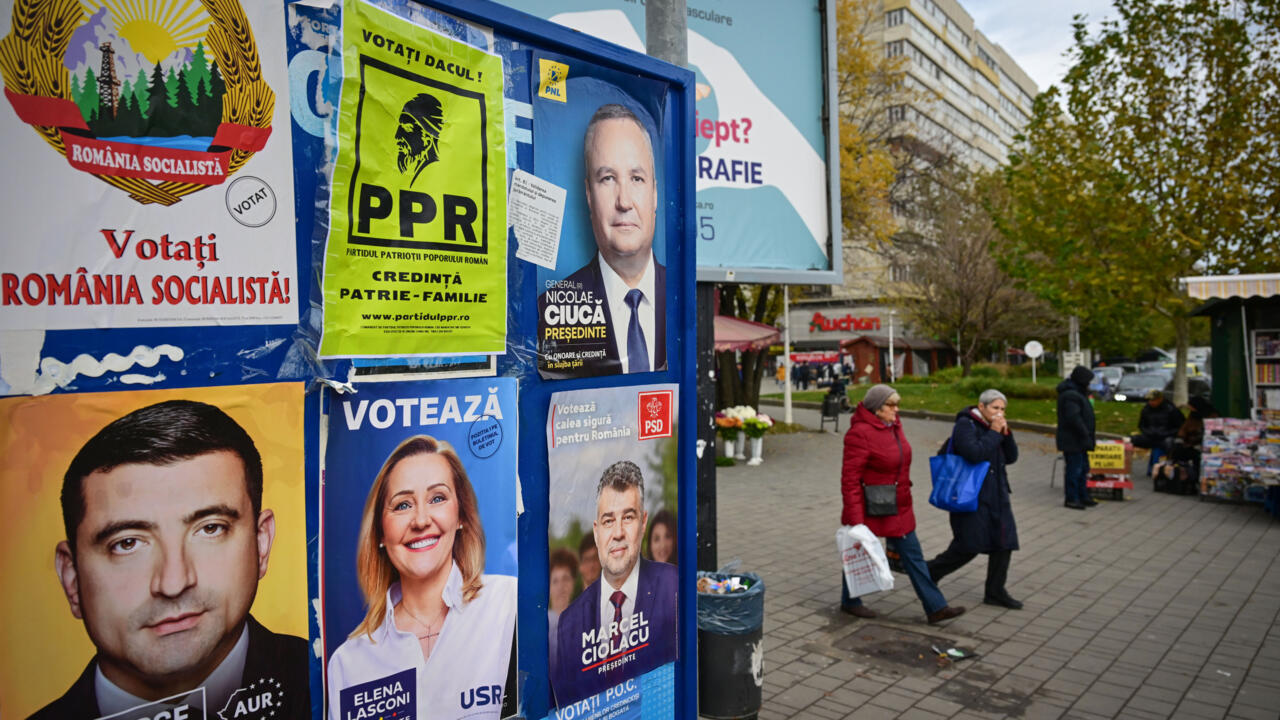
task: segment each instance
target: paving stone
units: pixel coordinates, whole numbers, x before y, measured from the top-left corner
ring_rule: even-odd
[[[1275,719],[1280,700],[1280,566],[1273,548],[1280,547],[1280,526],[1253,506],[1235,506],[1153,493],[1149,482],[1139,482],[1125,503],[1108,503],[1083,515],[1061,510],[1061,488],[1046,483],[1055,455],[1053,437],[1020,432],[1020,461],[1009,468],[1022,546],[1013,564],[1010,591],[1027,605],[1016,613],[980,605],[986,563],[980,560],[949,576],[942,589],[953,603],[969,606],[970,612],[943,627],[925,626],[920,603],[903,575],[893,590],[868,600],[886,623],[945,640],[943,647],[973,648],[982,657],[943,668],[904,665],[836,650],[834,643],[856,632],[862,622],[839,614],[828,554],[840,500],[829,478],[839,476],[842,434],[801,432],[771,437],[766,465],[719,468],[717,507],[723,518],[753,517],[762,505],[773,508],[769,527],[726,521],[718,523],[719,554],[760,572],[769,584],[765,600],[765,698],[760,720],[834,720],[902,717],[1039,720],[1158,717]],[[912,467],[917,533],[928,557],[950,542],[949,516],[926,505],[928,453],[916,452]],[[950,423],[905,418],[905,433],[916,448],[936,447],[950,434]],[[816,426],[816,412],[797,409],[796,420]]]
[[[915,704],[917,705],[913,707],[935,713],[942,716],[947,717],[954,715],[964,709],[963,705],[936,697],[926,697]]]
[[[869,700],[871,704],[896,710],[902,711],[916,703],[921,698],[920,696],[910,697],[891,691],[887,691],[875,696]]]
[[[790,687],[771,698],[770,705],[783,705],[795,709],[803,709],[825,695],[825,691],[819,689],[797,684]]]
[[[950,716],[935,713],[917,707],[913,707],[902,712],[898,717],[901,720],[942,720]]]
[[[846,716],[844,720],[891,720],[899,717],[899,711],[872,705],[865,705]]]

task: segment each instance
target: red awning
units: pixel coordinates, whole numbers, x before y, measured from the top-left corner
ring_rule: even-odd
[[[722,315],[716,315],[714,322],[714,350],[719,351],[735,350],[740,351],[763,349],[778,341],[781,335],[780,331],[772,326]]]

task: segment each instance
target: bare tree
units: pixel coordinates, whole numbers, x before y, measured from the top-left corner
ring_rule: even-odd
[[[955,168],[937,171],[926,180],[919,180],[916,192],[919,214],[896,239],[890,253],[899,264],[897,281],[891,285],[893,302],[900,307],[909,323],[926,334],[957,340],[959,359],[966,377],[982,351],[993,344],[1046,334],[1060,334],[1060,319],[1043,300],[1021,289],[1000,268],[995,256],[1000,250],[1002,238],[992,222],[989,206],[1004,203],[1003,186],[995,175],[970,174]]]

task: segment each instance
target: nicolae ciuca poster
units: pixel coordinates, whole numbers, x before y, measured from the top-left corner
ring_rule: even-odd
[[[534,51],[530,76],[533,92],[535,172],[538,177],[565,189],[564,218],[555,265],[538,267],[538,370],[545,380],[667,370],[667,253],[662,208],[667,190],[662,163],[665,88],[657,82],[555,54]]]
[[[559,720],[615,720],[631,718],[672,718],[674,713],[674,664],[677,654],[677,570],[676,566],[677,436],[678,385],[662,384],[553,393],[546,428],[550,483],[548,636],[550,681],[556,709],[549,717]]]
[[[62,329],[151,325],[288,324],[298,322],[290,126],[282,7],[276,3],[229,0],[132,2],[101,0],[50,2],[12,0],[1,3],[0,74],[6,99],[0,103],[0,138],[7,181],[0,202],[8,240],[0,266],[0,329]]]
[[[268,384],[0,398],[0,503],[7,515],[0,532],[0,712],[8,719],[217,720],[307,720],[312,717],[309,687],[307,520],[303,422],[303,383]]]
[[[324,270],[324,323],[320,354],[327,357],[409,356],[504,352],[506,328],[506,178],[502,59],[356,0],[343,5],[343,77],[338,120],[338,148],[330,200],[330,223]]]
[[[517,435],[516,381],[514,377],[361,384],[357,393],[331,396],[322,501],[322,619],[329,719],[495,720],[515,712],[514,637],[517,604],[516,483]]]

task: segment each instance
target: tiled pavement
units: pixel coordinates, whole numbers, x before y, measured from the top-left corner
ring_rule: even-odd
[[[833,536],[840,520],[839,471],[845,415],[840,434],[808,432],[766,438],[764,465],[718,468],[719,559],[723,563],[738,557],[743,569],[761,573],[766,585],[764,702],[760,720],[913,718],[1239,718],[1276,720],[1280,714],[1280,526],[1256,505],[1239,506],[1155,493],[1140,467],[1129,499],[1080,512],[1063,508],[1060,473],[1053,489],[1048,482],[1054,454],[1052,437],[1019,431],[1020,461],[1009,468],[1022,550],[1014,553],[1008,588],[1027,607],[1017,612],[980,604],[987,561],[981,556],[940,584],[950,604],[969,607],[967,614],[941,626],[930,626],[906,576],[896,575],[895,590],[865,598],[881,618],[860,621],[837,611],[840,573]],[[951,430],[947,422],[907,419],[903,422],[915,452],[912,467],[918,532],[927,558],[943,550],[951,537],[946,514],[928,505],[928,457]],[[975,650],[980,657],[939,668],[929,645]],[[817,428],[817,412],[796,410],[796,421]]]

